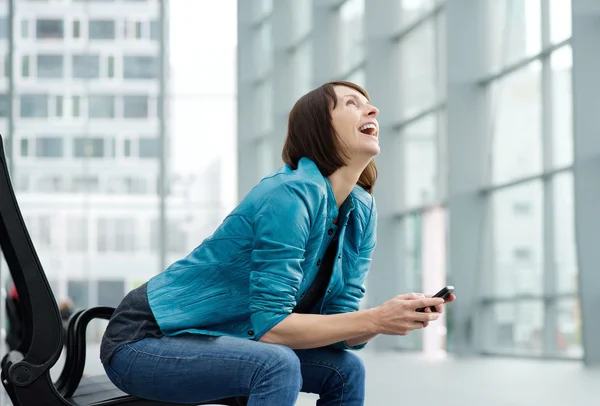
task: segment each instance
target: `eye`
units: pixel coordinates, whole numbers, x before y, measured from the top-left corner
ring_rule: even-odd
[[[348,105],[352,104],[356,106],[356,102],[354,100],[350,99],[349,99],[346,104],[347,105]]]

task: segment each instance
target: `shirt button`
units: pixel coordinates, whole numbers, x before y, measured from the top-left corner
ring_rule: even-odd
[[[332,235],[333,233],[333,229],[330,228],[328,231],[328,235]]]
[[[340,255],[342,254],[338,255],[338,259],[341,259],[342,256]]]
[[[329,290],[326,292],[331,293],[331,289],[327,289]]]
[[[319,259],[317,262],[317,266],[319,266],[321,264],[321,260]]]
[[[254,335],[254,331],[251,330],[246,333],[250,336],[253,336]]]

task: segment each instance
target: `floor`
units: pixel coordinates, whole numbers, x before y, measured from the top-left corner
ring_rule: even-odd
[[[543,361],[508,358],[489,358],[455,359],[451,357],[427,358],[419,354],[393,353],[376,353],[365,350],[361,355],[365,361],[368,375],[366,406],[406,405],[410,404],[456,406],[482,405],[490,406],[590,406],[598,403],[600,396],[600,370],[586,369],[579,362],[565,361]],[[98,357],[98,346],[93,346],[89,348],[86,373],[95,374],[103,372]],[[296,406],[316,405],[316,396],[302,393]]]

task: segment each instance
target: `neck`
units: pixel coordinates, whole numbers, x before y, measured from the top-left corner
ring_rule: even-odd
[[[343,203],[347,198],[356,184],[364,168],[363,166],[352,166],[348,165],[340,168],[333,173],[328,177],[335,196],[338,209],[340,208]]]

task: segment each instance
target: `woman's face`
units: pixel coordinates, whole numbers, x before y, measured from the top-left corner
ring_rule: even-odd
[[[379,127],[376,118],[379,112],[377,108],[370,104],[366,97],[356,90],[345,86],[335,86],[335,90],[337,98],[337,104],[335,108],[331,110],[332,124],[335,131],[341,140],[342,147],[350,159],[363,158],[369,160],[379,154],[380,150],[378,139],[378,133]]]

